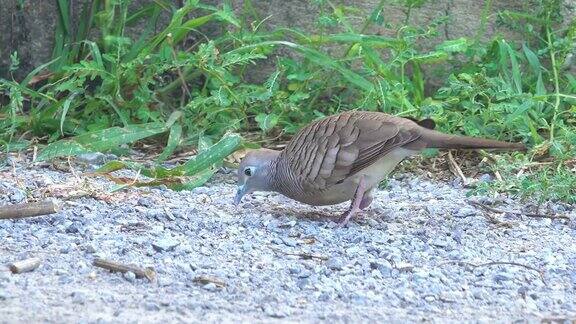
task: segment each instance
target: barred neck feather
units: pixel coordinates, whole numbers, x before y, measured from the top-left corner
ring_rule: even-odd
[[[270,179],[271,190],[282,194],[288,197],[293,197],[297,196],[303,192],[300,182],[294,174],[291,168],[287,165],[287,161],[283,159],[281,153],[273,162],[271,166]]]

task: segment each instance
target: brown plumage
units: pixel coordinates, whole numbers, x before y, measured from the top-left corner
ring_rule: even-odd
[[[323,118],[305,127],[291,140],[283,151],[257,150],[248,154],[242,162],[239,171],[239,189],[237,197],[237,203],[245,193],[258,190],[275,191],[301,202],[313,205],[327,205],[354,200],[350,210],[345,214],[344,223],[359,209],[367,207],[371,201],[371,192],[402,160],[427,148],[464,149],[503,149],[520,150],[525,149],[523,144],[444,134],[434,130],[434,124],[431,120],[417,121],[376,112],[351,111]]]

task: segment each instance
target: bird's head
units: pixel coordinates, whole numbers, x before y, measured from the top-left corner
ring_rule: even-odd
[[[271,191],[271,176],[273,172],[272,168],[276,159],[281,152],[263,148],[261,149],[253,150],[248,152],[241,162],[238,171],[238,186],[236,195],[233,204],[238,205],[244,195],[257,191]]]

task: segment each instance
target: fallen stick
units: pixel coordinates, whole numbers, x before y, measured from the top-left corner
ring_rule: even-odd
[[[463,185],[466,186],[470,184],[470,182],[463,173],[461,169],[454,159],[452,154],[451,151],[448,151],[448,159],[452,167],[453,172],[462,179]]]
[[[290,256],[296,256],[306,260],[316,259],[325,261],[329,259],[329,257],[321,255],[316,255],[306,252],[287,252],[277,248],[271,247],[270,248],[275,252]]]
[[[571,217],[564,215],[551,215],[532,213],[517,212],[515,211],[503,210],[488,206],[484,204],[477,202],[473,201],[469,201],[469,203],[473,205],[481,208],[485,210],[497,213],[507,213],[517,215],[523,215],[527,217],[536,218],[562,219],[568,220],[569,222],[570,218]]]
[[[28,272],[35,270],[39,266],[41,262],[40,258],[34,257],[35,258],[30,258],[28,259],[15,262],[9,265],[9,267],[12,273],[17,274]]]
[[[222,280],[216,277],[212,276],[205,275],[201,275],[194,278],[193,281],[199,283],[203,285],[211,283],[214,283],[218,288],[222,288],[226,286],[226,283]]]
[[[522,267],[529,270],[535,271],[540,277],[540,278],[545,285],[547,285],[547,283],[544,276],[544,272],[540,270],[530,266],[521,263],[515,262],[497,261],[489,262],[481,264],[476,264],[464,261],[456,260],[449,260],[438,265],[452,264],[456,264],[462,266],[467,265],[465,266],[470,266],[474,268],[486,267],[490,266],[507,265]]]
[[[17,219],[36,216],[51,214],[59,212],[59,206],[51,200],[41,202],[25,203],[9,205],[4,206],[0,207],[0,219]]]
[[[122,272],[120,273],[133,272],[137,278],[146,278],[151,282],[155,280],[156,274],[153,268],[147,268],[143,269],[139,267],[132,265],[127,265],[119,263],[113,261],[96,258],[93,262],[94,266],[102,268],[109,270],[113,272]]]

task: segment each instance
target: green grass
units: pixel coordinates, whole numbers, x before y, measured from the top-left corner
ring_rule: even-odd
[[[434,40],[448,21],[444,16],[425,26],[410,26],[408,17],[400,24],[391,24],[382,9],[387,1],[381,1],[357,28],[350,22],[358,20],[359,10],[324,0],[315,0],[319,13],[316,32],[311,33],[284,27],[270,30],[249,0],[244,2],[244,11],[238,18],[226,1],[217,8],[190,0],[180,9],[170,1],[157,0],[141,8],[131,10],[130,0],[116,1],[95,0],[86,2],[79,25],[73,27],[68,0],[58,0],[59,14],[52,60],[37,68],[22,80],[0,80],[0,93],[6,104],[0,108],[0,145],[3,151],[20,150],[38,141],[47,146],[39,156],[49,158],[91,151],[117,150],[119,145],[145,140],[161,143],[166,149],[154,162],[159,164],[176,151],[207,142],[215,142],[228,132],[260,131],[263,138],[292,133],[313,119],[348,109],[375,110],[405,116],[434,118],[442,131],[524,142],[531,148],[527,155],[496,167],[511,174],[527,165],[547,161],[519,177],[506,177],[507,181],[482,189],[511,191],[547,199],[575,200],[573,164],[565,163],[576,158],[576,79],[566,67],[576,39],[576,22],[560,24],[564,18],[559,16],[561,0],[535,0],[534,12],[494,12],[491,1],[485,2],[479,30],[473,37],[438,41],[432,50],[421,50],[422,40]],[[497,15],[500,23],[522,35],[521,42],[497,36],[487,43],[481,42],[488,16]],[[249,72],[273,57],[273,71],[261,82],[250,81]],[[435,77],[446,81],[438,91],[427,91],[426,71],[441,71]],[[425,1],[395,1],[405,6],[408,16],[418,10]],[[207,23],[222,27],[219,35],[209,39],[201,31]],[[377,24],[391,31],[391,37],[368,34],[368,30]],[[161,14],[170,14],[171,20],[164,29],[155,30]],[[128,35],[125,29],[136,24],[142,26],[138,35]],[[10,71],[18,70],[18,54],[11,55]],[[96,136],[97,142],[85,141],[88,136]],[[215,159],[206,169],[212,169],[218,163]],[[225,147],[232,152],[241,144]]]

